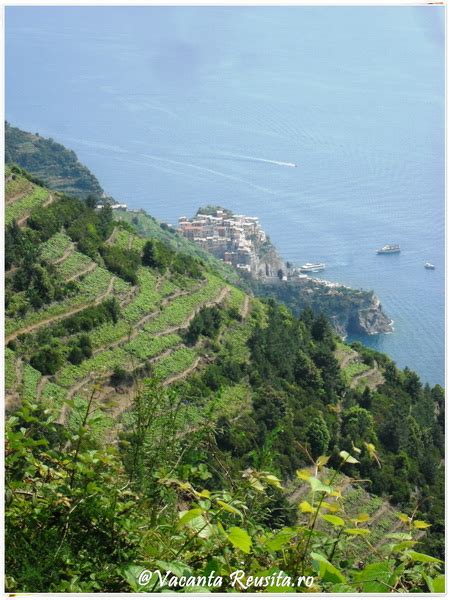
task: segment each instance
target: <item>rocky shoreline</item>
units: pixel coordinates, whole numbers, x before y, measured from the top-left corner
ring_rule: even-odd
[[[304,279],[295,281],[288,281],[255,279],[251,284],[253,290],[256,295],[273,298],[287,305],[296,315],[309,306],[314,312],[325,314],[330,320],[337,333],[343,337],[360,334],[367,335],[387,334],[393,332],[393,322],[385,313],[378,297],[371,291],[357,290],[335,283],[309,277]]]

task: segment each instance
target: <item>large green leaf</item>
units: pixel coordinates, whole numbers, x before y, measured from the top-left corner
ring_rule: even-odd
[[[342,459],[344,459],[345,463],[355,464],[360,462],[359,461],[348,453],[348,452],[344,450],[339,453],[339,454]]]
[[[425,576],[426,581],[429,589],[431,593],[445,593],[445,575],[437,575],[434,579],[429,576]]]
[[[417,562],[435,563],[439,563],[443,562],[441,560],[431,556],[413,551],[409,551],[407,554],[411,559]]]
[[[227,536],[229,540],[235,547],[239,549],[245,553],[249,553],[252,545],[252,541],[246,530],[239,527],[231,527],[227,532]]]
[[[370,534],[370,530],[366,528],[348,528],[343,531],[349,535],[366,535]]]
[[[189,510],[183,513],[181,513],[181,515],[180,519],[177,526],[181,527],[185,525],[194,519],[202,515],[202,509],[198,508],[197,508]]]
[[[266,546],[273,551],[277,551],[281,549],[285,546],[290,543],[291,539],[297,534],[296,530],[292,528],[285,528],[277,533],[270,539],[266,542]]]
[[[324,515],[320,515],[322,519],[332,524],[333,526],[338,527],[343,527],[345,526],[345,522],[341,517],[334,515],[330,515],[326,514]]]
[[[393,562],[385,561],[373,563],[364,568],[364,569],[355,575],[355,582],[361,582],[362,586],[362,591],[368,593],[380,593],[392,591],[391,588],[391,576],[393,572],[394,564]]]
[[[319,492],[321,491],[326,493],[329,494],[333,491],[331,487],[324,484],[318,479],[314,477],[310,477],[308,481],[310,485],[313,492]]]
[[[323,556],[315,552],[311,552],[311,556],[315,567],[319,572],[320,578],[324,581],[332,583],[346,583],[346,579],[342,573]]]
[[[226,503],[219,499],[216,499],[217,504],[223,509],[228,512],[234,514],[238,515],[241,517],[243,516],[241,511],[240,511],[234,507],[227,503]]]

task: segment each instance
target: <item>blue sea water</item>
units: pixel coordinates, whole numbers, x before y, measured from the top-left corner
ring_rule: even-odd
[[[391,355],[400,367],[409,366],[431,384],[444,383],[444,7],[367,7],[6,7],[6,118],[14,125],[49,136],[71,148],[97,176],[108,193],[136,208],[142,207],[158,218],[175,223],[180,215],[193,215],[199,205],[217,202],[238,212],[257,215],[285,259],[296,262],[323,261],[328,265],[323,277],[359,288],[374,289],[395,325],[394,334],[363,338],[365,343]],[[400,243],[401,255],[378,256],[374,250],[387,243]],[[436,271],[424,270],[424,261],[434,262]],[[297,163],[297,169],[282,163]]]

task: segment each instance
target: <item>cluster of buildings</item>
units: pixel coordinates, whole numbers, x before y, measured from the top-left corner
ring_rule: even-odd
[[[224,209],[219,208],[212,210],[208,210],[207,214],[199,213],[193,218],[179,217],[178,232],[228,264],[245,271],[254,272],[258,264],[258,249],[266,240],[266,235],[260,225],[258,217],[251,217],[243,215],[235,215]]]

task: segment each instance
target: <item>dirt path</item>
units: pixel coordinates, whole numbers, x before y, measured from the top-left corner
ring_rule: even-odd
[[[141,329],[147,322],[161,313],[161,309],[148,314],[143,317],[136,323],[130,327],[130,332],[115,342],[97,348],[93,351],[93,355],[95,355],[106,350],[109,350],[121,345],[123,343],[127,343],[131,341],[141,333]],[[181,290],[162,300],[161,305],[163,308],[176,298],[181,296],[188,295],[189,291]],[[153,337],[158,337],[166,332],[156,332],[158,333],[148,335],[153,335]],[[177,327],[177,329],[181,329],[184,327]]]
[[[368,388],[372,390],[383,384],[385,380],[382,374],[379,370],[378,366],[375,367],[358,375],[353,378],[349,387],[356,388],[361,380],[367,379],[366,384]]]
[[[5,410],[8,411],[12,409],[20,404],[20,395],[18,392],[19,387],[22,381],[22,362],[20,358],[17,358],[15,365],[15,380],[14,391],[9,393],[5,393]]]
[[[356,360],[359,356],[357,352],[353,350],[350,350],[350,352],[345,351],[345,352],[339,350],[339,348],[338,348],[335,353],[335,357],[338,361],[341,369],[345,368],[349,363]]]
[[[87,274],[97,268],[97,263],[93,262],[91,264],[82,271],[81,271],[70,277],[65,280],[66,283],[77,279]]]
[[[16,201],[29,195],[32,190],[31,184],[29,188],[29,189],[24,192],[17,194],[11,198],[5,200],[5,205],[8,206],[15,202]]]
[[[20,227],[25,226],[26,222],[30,216],[33,209],[27,213],[17,221],[17,225]],[[44,208],[50,205],[54,200],[54,196],[51,194],[49,194],[49,198],[42,204],[41,208]]]
[[[231,289],[226,285],[215,299],[196,308],[182,325],[172,328],[163,332],[159,332],[153,336],[155,337],[174,331],[182,329],[187,327],[190,322],[201,308],[207,306],[211,306],[222,302]],[[175,381],[184,378],[197,368],[203,357],[198,356],[192,365],[182,372],[174,375],[163,382],[163,386],[167,386]],[[83,386],[88,385],[91,380],[90,373],[67,390],[67,398],[71,399]],[[136,363],[136,367],[140,366],[145,363],[152,364],[168,356],[177,349],[180,345],[168,349],[162,353],[146,361]],[[124,340],[133,339],[140,331],[136,330],[133,336],[127,336],[112,344],[94,351],[94,355],[107,349],[111,349],[123,342]],[[63,409],[57,423],[64,423],[67,417],[68,409],[67,405],[64,405]],[[119,400],[117,409],[113,412],[113,416],[122,412],[128,406]],[[110,377],[113,371],[105,371],[102,375],[102,382]],[[184,295],[190,292],[185,291],[181,291],[176,293],[177,296]],[[175,294],[165,299],[167,303],[174,298]],[[149,319],[151,315],[146,315],[139,323]],[[110,392],[100,397],[104,399],[112,393]],[[126,395],[128,399],[132,396],[132,391]]]
[[[36,400],[38,400],[39,399],[43,389],[48,380],[48,378],[47,376],[43,376],[39,381],[36,390]]]
[[[193,364],[189,367],[180,373],[174,375],[165,380],[163,383],[164,386],[167,386],[178,380],[183,379],[186,377],[197,368],[202,359],[202,357],[197,357]]]
[[[102,302],[106,297],[110,295],[113,288],[115,277],[113,276],[110,281],[107,290],[93,301],[81,305],[64,313],[46,319],[35,324],[24,327],[8,335],[5,339],[5,344],[22,334],[29,333],[51,323],[61,320],[78,313],[91,306],[95,306]]]
[[[75,248],[75,243],[71,242],[64,252],[62,256],[56,260],[52,261],[52,264],[55,265],[62,263],[64,261],[74,252]]]
[[[250,300],[249,296],[246,295],[244,300],[244,304],[241,311],[241,317],[244,321],[246,319],[249,311],[250,305]]]
[[[118,232],[118,228],[116,227],[115,226],[110,236],[105,240],[105,244],[107,245],[111,245],[114,242]]]

